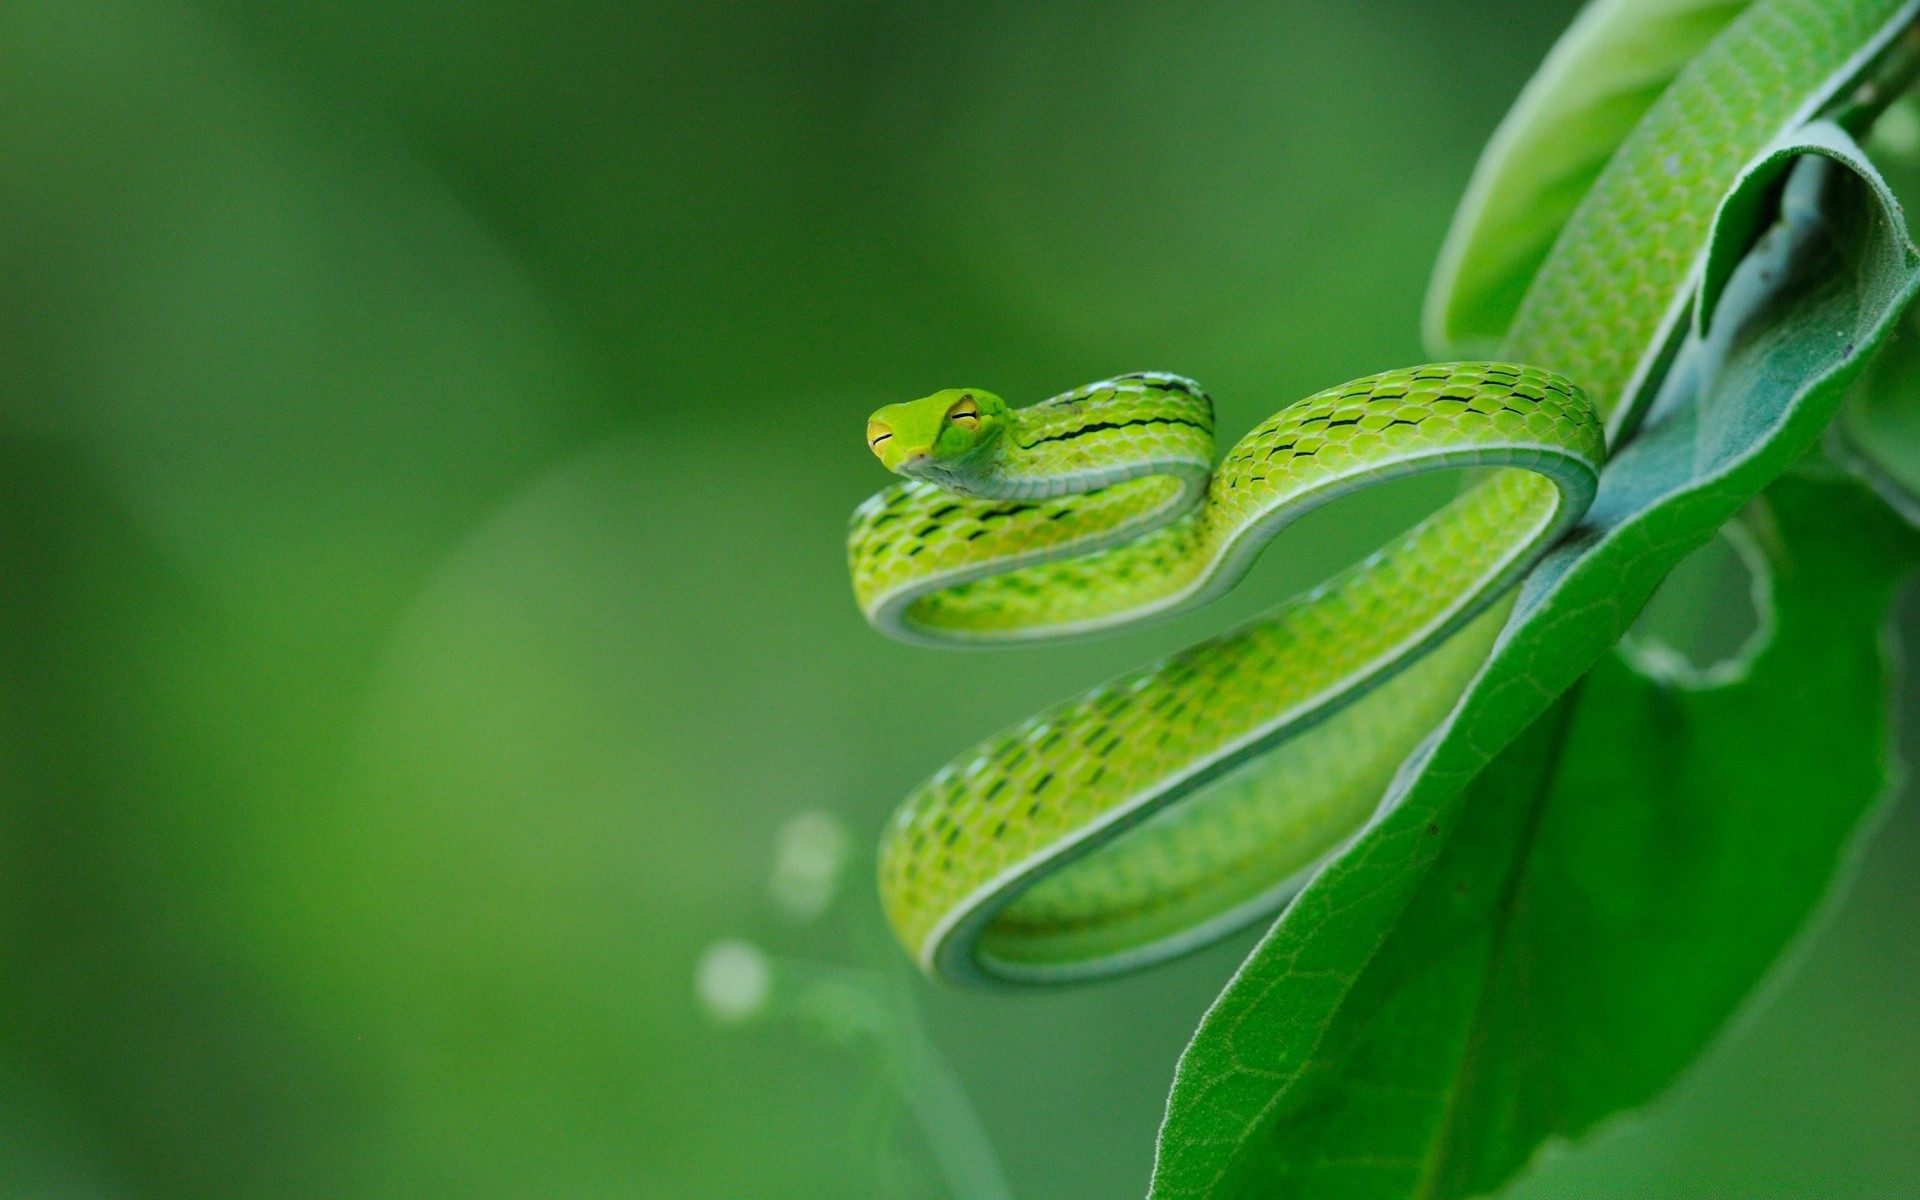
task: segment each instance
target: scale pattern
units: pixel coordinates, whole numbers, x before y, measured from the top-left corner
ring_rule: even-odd
[[[1234,586],[1262,542],[1286,521],[1357,486],[1417,469],[1503,464],[1548,469],[1580,443],[1588,406],[1569,384],[1543,371],[1501,364],[1434,364],[1373,376],[1319,393],[1281,411],[1241,439],[1212,474],[1202,501],[1177,519],[1182,487],[1170,476],[1144,477],[1085,493],[1032,501],[971,500],[915,481],[882,492],[856,512],[848,546],[856,599],[871,619],[888,604],[903,609],[908,627],[927,640],[1027,639],[1135,621],[1204,603]],[[1098,406],[1054,399],[1015,413],[1006,472],[1022,479],[1089,473],[1097,462],[1124,478],[1134,465],[1212,460],[1210,401],[1204,430],[1192,410],[1171,409],[1159,389],[1117,398],[1106,383],[1066,394],[1102,398]],[[1074,437],[1074,429],[1099,429],[1098,436]]]
[[[1515,466],[1407,534],[1388,552],[1231,634],[1213,639],[1067,703],[991,740],[934,777],[905,802],[882,852],[882,890],[889,917],[907,944],[921,947],[938,924],[1003,873],[1050,856],[1103,823],[1171,801],[1202,785],[1193,772],[1255,757],[1302,723],[1354,697],[1470,618],[1589,502],[1603,448],[1598,421],[1576,387],[1546,372],[1503,364],[1439,364],[1370,377],[1308,397],[1254,429],[1226,456],[1199,506],[1159,531],[1105,551],[1025,568],[918,598],[910,607],[915,619],[970,634],[992,621],[1019,628],[1092,619],[1131,620],[1169,602],[1190,603],[1230,586],[1269,537],[1316,503],[1394,475],[1460,466]],[[1063,873],[1063,880],[1098,865],[1106,893],[1124,899],[1123,877],[1144,904],[1203,888],[1222,905],[1220,844],[1246,841],[1250,821],[1295,819],[1255,815],[1260,806],[1224,804],[1205,822],[1187,821],[1184,840],[1156,839],[1147,856],[1105,853]],[[908,532],[884,541],[855,536],[855,570],[896,577],[906,569],[866,565],[863,555],[922,561]],[[1001,518],[1011,537],[1022,524],[1052,525],[1053,502]],[[1302,845],[1314,857],[1352,826],[1346,824]],[[1023,912],[1034,926],[1044,895]]]

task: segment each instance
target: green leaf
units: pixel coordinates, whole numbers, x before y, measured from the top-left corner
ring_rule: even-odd
[[[1920,526],[1920,313],[1909,309],[1894,341],[1872,366],[1867,378],[1849,399],[1832,431],[1831,452],[1874,488],[1886,502],[1911,523]]]
[[[1426,301],[1423,332],[1430,351],[1441,357],[1489,350],[1505,333],[1530,282],[1572,212],[1624,138],[1689,60],[1750,4],[1751,0],[1592,0],[1558,41],[1483,151],[1442,248]]]
[[[1545,807],[1497,799],[1552,797],[1560,725],[1586,719],[1569,706],[1538,725],[1560,695],[1615,644],[1664,575],[1816,442],[1850,383],[1920,284],[1920,263],[1892,197],[1853,143],[1830,126],[1784,139],[1741,176],[1724,209],[1758,215],[1753,189],[1779,193],[1779,219],[1730,277],[1717,309],[1683,349],[1641,433],[1615,455],[1584,525],[1531,575],[1492,655],[1447,722],[1405,768],[1377,823],[1316,879],[1261,942],[1207,1015],[1180,1063],[1160,1141],[1154,1197],[1304,1194],[1319,1196],[1456,1196],[1505,1177],[1548,1134],[1583,1130],[1602,1113],[1642,1100],[1660,1071],[1643,1070],[1624,1086],[1593,1078],[1578,1108],[1552,1107],[1555,1067],[1473,1035],[1528,961],[1503,955],[1505,932],[1529,929],[1517,916],[1559,924],[1553,914],[1518,911],[1534,862],[1521,860]],[[1543,1095],[1542,1107],[1502,1110],[1487,1081],[1504,1076],[1508,1095]],[[1469,784],[1529,725],[1536,731],[1516,747],[1469,804]],[[1647,1046],[1619,1046],[1615,1052],[1638,1063],[1666,1063],[1672,1054]],[[1748,244],[1754,232],[1729,219],[1716,222],[1716,238]],[[1485,912],[1479,932],[1434,942],[1422,929],[1474,928],[1474,908]],[[1794,150],[1808,153],[1781,190],[1773,164]],[[1737,998],[1752,980],[1734,971],[1714,984]],[[1769,656],[1793,653],[1784,621]],[[1569,918],[1567,954],[1585,933]],[[1658,879],[1640,899],[1659,906]]]
[[[1872,362],[1829,432],[1829,453],[1866,481],[1911,524],[1920,525],[1920,309],[1910,308],[1903,316],[1886,349]],[[1895,104],[1877,124],[1866,149],[1906,208],[1920,203],[1920,105],[1911,94]]]
[[[1775,485],[1755,513],[1776,596],[1774,637],[1740,682],[1701,690],[1646,677],[1611,655],[1473,782],[1456,831],[1327,1035],[1340,1060],[1317,1098],[1276,1129],[1255,1166],[1262,1194],[1340,1194],[1381,1129],[1397,1122],[1412,1136],[1400,1170],[1371,1157],[1351,1194],[1479,1195],[1499,1187],[1550,1137],[1577,1138],[1606,1116],[1654,1097],[1702,1050],[1797,933],[1852,853],[1890,779],[1881,630],[1892,588],[1915,560],[1920,544],[1854,483],[1787,480]]]

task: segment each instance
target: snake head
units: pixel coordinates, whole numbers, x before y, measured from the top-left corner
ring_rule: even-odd
[[[962,491],[970,465],[976,463],[978,454],[992,443],[1006,423],[1008,407],[999,396],[979,389],[947,389],[914,401],[885,406],[872,414],[866,427],[869,448],[890,471],[912,478],[920,478]]]

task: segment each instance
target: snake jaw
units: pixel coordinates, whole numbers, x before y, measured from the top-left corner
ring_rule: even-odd
[[[896,473],[909,478],[927,478],[932,472],[933,456],[927,448],[911,451],[891,469]]]
[[[991,493],[979,485],[976,472],[968,468],[973,455],[960,459],[943,456],[931,448],[912,451],[891,468],[895,473],[907,478],[931,484],[946,492],[959,496],[980,497],[987,496]]]
[[[990,494],[990,490],[982,487],[983,475],[978,459],[985,447],[976,445],[959,454],[944,453],[938,442],[905,447],[895,451],[889,445],[881,455],[882,462],[894,473],[903,477],[931,484],[956,495],[979,496]]]

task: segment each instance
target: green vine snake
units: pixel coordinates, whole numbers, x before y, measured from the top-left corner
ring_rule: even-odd
[[[929,973],[966,982],[1041,983],[1098,977],[1168,958],[1275,911],[1371,816],[1397,769],[1458,698],[1497,634],[1516,582],[1584,514],[1611,446],[1631,436],[1686,328],[1714,210],[1742,166],[1779,132],[1814,116],[1867,112],[1861,93],[1913,12],[1912,0],[1758,0],[1693,58],[1616,151],[1562,230],[1526,293],[1493,362],[1435,364],[1370,376],[1308,397],[1260,424],[1214,465],[1212,402],[1194,382],[1164,373],[1125,374],[1021,409],[982,389],[951,389],[873,413],[867,443],[887,468],[907,478],[858,508],[848,538],[855,599],[881,632],[917,643],[988,645],[1101,632],[1202,604],[1234,586],[1269,539],[1304,512],[1380,481],[1435,469],[1494,468],[1485,479],[1368,559],[1246,624],[1061,703],[960,755],[903,801],[880,848],[881,899],[898,937]]]

